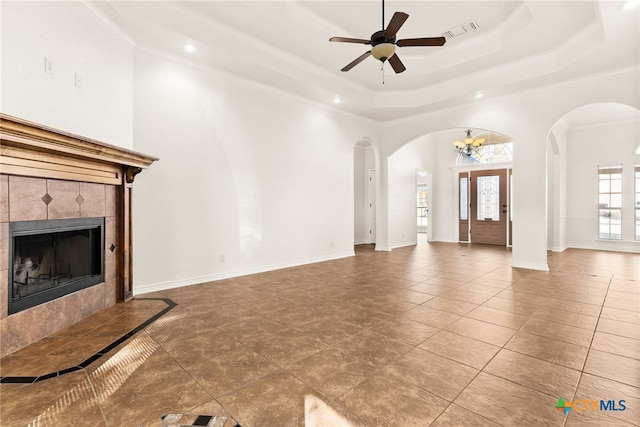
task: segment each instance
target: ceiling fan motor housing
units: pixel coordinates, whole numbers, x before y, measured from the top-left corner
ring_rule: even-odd
[[[395,35],[393,36],[385,36],[385,32],[383,29],[372,34],[371,39],[372,50],[371,52],[374,57],[380,61],[385,62],[389,58],[395,53],[395,45],[396,39]]]
[[[375,46],[382,43],[391,43],[395,44],[396,40],[396,36],[386,36],[384,35],[385,31],[383,29],[372,34],[371,38],[371,42],[372,46]]]

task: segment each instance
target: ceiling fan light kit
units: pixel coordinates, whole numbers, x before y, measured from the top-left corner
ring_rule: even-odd
[[[340,70],[344,72],[348,71],[368,57],[372,56],[383,63],[388,61],[391,66],[396,73],[400,73],[406,70],[406,68],[396,53],[396,47],[417,46],[440,46],[444,45],[446,41],[445,37],[435,37],[406,39],[396,40],[396,34],[403,24],[408,19],[409,15],[403,12],[395,12],[386,29],[384,27],[384,0],[382,0],[382,30],[373,33],[369,40],[343,37],[331,37],[329,41],[334,42],[338,42],[355,43],[367,45],[371,45],[372,49],[366,52]]]
[[[385,61],[395,54],[396,46],[392,43],[381,43],[376,45],[372,48],[371,53],[374,58],[383,62]]]

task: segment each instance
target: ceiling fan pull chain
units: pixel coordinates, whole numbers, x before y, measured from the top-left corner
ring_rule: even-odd
[[[385,84],[385,79],[384,66],[384,62],[381,62],[382,79],[382,84]]]

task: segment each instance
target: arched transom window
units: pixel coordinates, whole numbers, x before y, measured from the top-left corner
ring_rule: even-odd
[[[513,150],[512,152],[513,143],[509,137],[495,133],[488,132],[474,137],[479,138],[485,138],[486,142],[475,152],[468,155],[458,154],[457,165],[480,164],[503,163],[509,163],[513,161]]]

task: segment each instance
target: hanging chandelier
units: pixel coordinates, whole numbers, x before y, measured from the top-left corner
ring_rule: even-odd
[[[458,140],[453,142],[453,144],[457,153],[464,155],[468,157],[478,153],[480,148],[484,143],[486,139],[484,138],[473,138],[471,135],[471,130],[467,128],[466,133],[466,137],[462,140]]]

